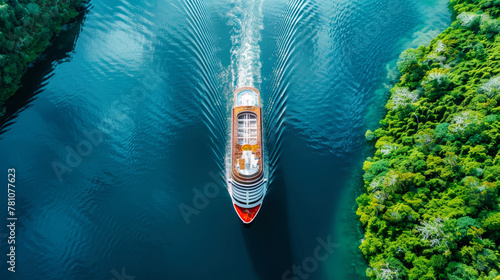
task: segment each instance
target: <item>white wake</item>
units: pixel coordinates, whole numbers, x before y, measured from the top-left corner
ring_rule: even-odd
[[[231,52],[231,72],[234,84],[237,88],[245,86],[258,86],[261,82],[261,75],[260,48],[259,44],[261,40],[261,30],[263,29],[262,0],[231,0],[232,9],[229,14],[229,25],[233,26],[231,36],[232,45]]]

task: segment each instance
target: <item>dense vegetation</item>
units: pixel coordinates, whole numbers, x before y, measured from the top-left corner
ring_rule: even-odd
[[[49,41],[53,35],[61,31],[62,25],[78,15],[78,10],[86,0],[0,0],[0,112],[5,101],[16,92],[19,87],[21,77],[27,64],[34,60],[40,52],[42,52],[49,45]]]
[[[451,0],[450,7],[453,12],[454,23],[427,46],[406,50],[401,54],[398,64],[401,76],[391,93],[386,107],[388,111],[377,130],[366,134],[368,140],[375,142],[376,153],[364,163],[365,192],[358,197],[358,214],[366,232],[360,248],[369,262],[368,276],[373,279],[500,279],[500,196],[500,25],[500,0]]]

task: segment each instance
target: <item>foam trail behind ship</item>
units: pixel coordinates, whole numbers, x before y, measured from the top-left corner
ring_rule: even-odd
[[[262,0],[250,1],[238,0],[234,0],[230,2],[233,7],[229,15],[229,25],[233,26],[233,31],[231,35],[232,46],[231,51],[231,71],[233,83],[237,88],[247,86],[258,86],[261,82],[261,68],[260,55],[261,53],[259,44],[261,40],[261,30],[263,29]]]

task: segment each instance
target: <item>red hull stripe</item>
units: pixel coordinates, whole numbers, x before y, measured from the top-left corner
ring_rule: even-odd
[[[234,203],[235,210],[236,208],[237,213],[242,220],[247,223],[251,222],[255,217],[259,210],[261,206],[259,203],[259,205],[252,208],[244,208],[240,207],[235,204]]]

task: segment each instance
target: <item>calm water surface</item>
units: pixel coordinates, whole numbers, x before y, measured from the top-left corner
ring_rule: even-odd
[[[2,279],[133,279],[238,279],[323,279],[364,279],[366,265],[358,249],[363,234],[355,216],[355,197],[360,189],[360,171],[363,159],[370,154],[364,142],[364,131],[374,128],[383,114],[388,85],[394,76],[395,59],[404,48],[426,44],[450,23],[446,1],[398,0],[310,1],[303,0],[207,1],[194,0],[144,1],[96,0],[85,14],[64,32],[24,77],[22,90],[10,101],[8,118],[3,120],[0,132],[0,173],[16,167],[17,175],[17,262],[15,275],[6,271],[7,237],[5,227],[0,231]],[[267,172],[271,183],[261,212],[251,227],[244,227],[234,212],[224,184],[233,89],[250,84],[260,89],[264,108]],[[7,209],[6,195],[0,202],[0,209]],[[332,249],[323,247],[332,242]]]

